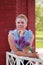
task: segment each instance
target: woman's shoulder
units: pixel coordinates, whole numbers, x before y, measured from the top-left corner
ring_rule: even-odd
[[[10,31],[7,33],[11,34],[9,33],[14,34],[18,31],[15,29],[13,30],[8,30]]]
[[[29,37],[32,37],[33,33],[33,31],[29,29],[30,30],[26,30],[25,35]]]
[[[25,33],[32,33],[33,35],[33,31],[30,29],[25,31],[27,32]]]

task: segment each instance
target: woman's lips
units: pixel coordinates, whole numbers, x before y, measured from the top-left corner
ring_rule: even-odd
[[[23,28],[25,26],[18,26],[19,28]]]

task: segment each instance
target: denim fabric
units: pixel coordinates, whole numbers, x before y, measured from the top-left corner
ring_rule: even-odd
[[[26,40],[30,42],[30,38],[32,37],[33,32],[30,30],[25,30],[23,35],[24,35]],[[17,30],[17,29],[13,30],[10,30],[9,33],[12,33],[14,37],[15,40],[18,40],[20,36]],[[15,43],[17,49],[18,48],[19,50],[23,50],[19,47],[21,46],[19,46],[16,44]]]

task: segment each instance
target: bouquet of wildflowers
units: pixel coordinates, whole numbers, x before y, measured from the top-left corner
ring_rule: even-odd
[[[22,49],[26,47],[28,48],[31,53],[34,53],[33,49],[30,47],[30,42],[26,40],[24,36],[22,36],[17,40],[14,39],[15,44],[19,45]],[[40,58],[38,56],[35,58]]]
[[[14,42],[22,48],[22,49],[28,46],[29,46],[28,48],[33,54],[33,51],[31,47],[30,46],[30,42],[28,40],[27,42],[24,36],[21,36],[18,40],[14,40]]]

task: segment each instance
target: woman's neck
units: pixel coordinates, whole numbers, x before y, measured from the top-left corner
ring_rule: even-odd
[[[22,36],[23,35],[25,30],[18,30],[19,35]]]

